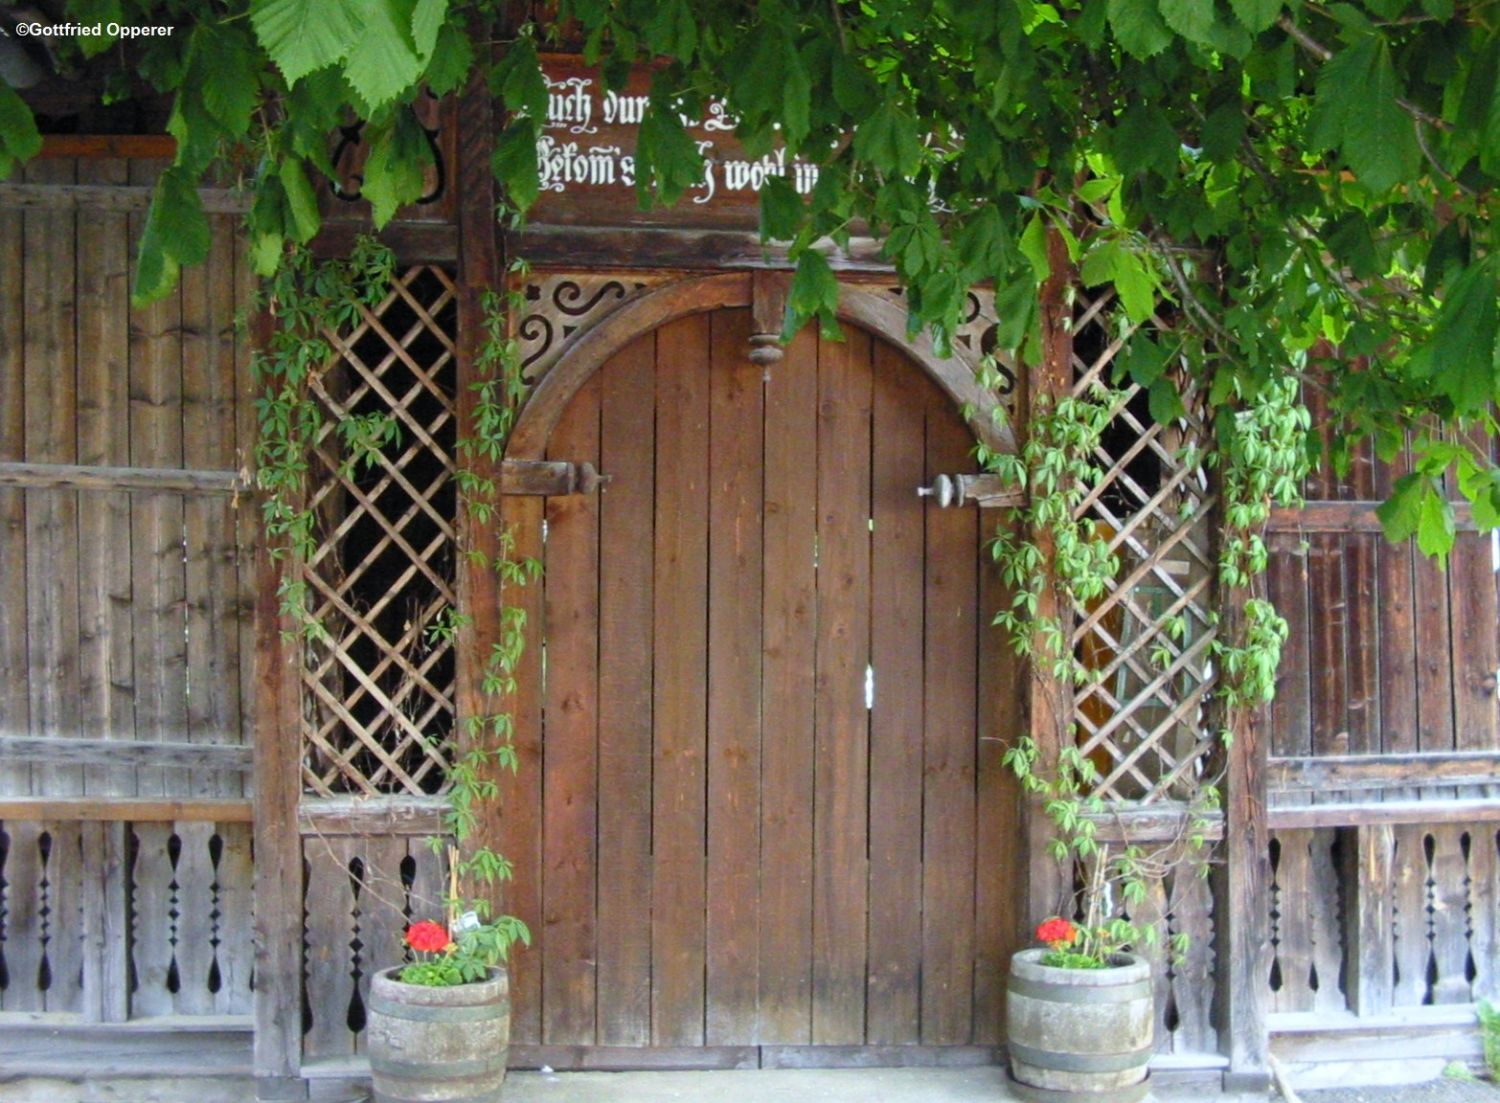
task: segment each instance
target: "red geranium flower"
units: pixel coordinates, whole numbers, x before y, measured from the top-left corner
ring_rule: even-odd
[[[405,941],[415,950],[427,952],[440,952],[446,949],[450,942],[449,934],[445,928],[436,922],[423,920],[413,924],[406,930]]]
[[[1076,936],[1076,929],[1070,921],[1060,917],[1052,917],[1041,923],[1037,929],[1036,934],[1037,939],[1056,948],[1072,943]]]

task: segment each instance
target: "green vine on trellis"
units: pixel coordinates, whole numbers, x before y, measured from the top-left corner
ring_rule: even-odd
[[[998,453],[980,446],[981,463],[1027,495],[1026,504],[1010,509],[990,548],[1013,598],[994,617],[1017,654],[1050,673],[1053,687],[1079,687],[1102,676],[1073,648],[1066,617],[1105,596],[1121,567],[1097,523],[1081,507],[1106,473],[1094,459],[1119,395],[1098,383],[1085,395],[1041,396],[1031,416],[1018,453]],[[1182,463],[1221,466],[1222,540],[1218,566],[1220,582],[1230,593],[1247,593],[1236,639],[1217,636],[1210,649],[1219,670],[1215,692],[1229,721],[1218,736],[1227,748],[1237,716],[1271,700],[1287,624],[1255,589],[1269,562],[1263,534],[1273,504],[1297,504],[1307,467],[1305,436],[1310,422],[1294,379],[1272,380],[1247,395],[1234,380],[1237,406],[1218,413],[1216,448],[1201,456],[1193,446],[1183,449]],[[1007,748],[1003,759],[1054,826],[1049,848],[1056,859],[1083,867],[1085,877],[1074,901],[1082,922],[1074,948],[1079,963],[1105,963],[1119,948],[1156,943],[1157,926],[1135,922],[1135,910],[1148,899],[1149,887],[1184,865],[1200,874],[1208,873],[1210,816],[1220,807],[1216,777],[1195,778],[1175,836],[1150,848],[1127,841],[1116,851],[1097,840],[1098,823],[1111,809],[1095,790],[1099,771],[1077,745],[1077,725],[1060,699],[1057,761],[1046,765],[1037,742],[1028,734]],[[1163,643],[1154,650],[1151,662],[1165,670],[1172,663],[1172,650]],[[1185,617],[1165,621],[1161,631],[1180,640],[1186,632]],[[997,367],[987,360],[978,373],[981,386],[994,386]],[[1043,595],[1051,585],[1057,611],[1045,611]],[[1173,953],[1186,952],[1186,937],[1173,935]]]
[[[251,360],[252,377],[262,390],[255,402],[259,427],[255,456],[257,485],[263,490],[262,521],[272,558],[282,566],[277,589],[281,615],[295,626],[288,635],[308,641],[328,639],[327,629],[308,610],[306,583],[289,567],[288,558],[306,562],[317,549],[316,516],[307,503],[308,459],[325,425],[323,411],[310,392],[316,375],[335,355],[328,333],[349,332],[359,320],[361,309],[374,309],[385,296],[394,276],[394,253],[367,236],[359,237],[345,260],[317,260],[307,248],[291,246],[274,274],[259,291],[255,305],[275,323]],[[383,448],[399,440],[399,426],[393,414],[378,412],[340,417],[333,426],[343,453],[337,475],[348,479],[361,467],[372,467]]]

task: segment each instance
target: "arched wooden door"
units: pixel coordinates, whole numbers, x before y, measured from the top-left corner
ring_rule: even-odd
[[[612,479],[602,493],[546,501],[540,669],[540,780],[518,859],[540,863],[515,903],[532,923],[537,945],[518,956],[514,1037],[520,1062],[565,1067],[700,1066],[917,1060],[917,1047],[990,1046],[998,1040],[1004,970],[1023,893],[1016,797],[1000,773],[997,742],[1018,720],[1015,668],[988,622],[1000,596],[982,547],[992,514],[927,506],[915,491],[939,472],[973,471],[972,440],[951,400],[895,347],[849,326],[841,343],[804,331],[769,375],[747,361],[750,310],[722,309],[675,320],[618,350],[575,394],[548,441],[549,458],[592,463]]]

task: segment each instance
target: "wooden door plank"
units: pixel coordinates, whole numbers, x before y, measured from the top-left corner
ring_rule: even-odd
[[[0,211],[0,269],[14,275],[0,282],[0,461],[25,460],[25,402],[24,341],[27,271],[22,262],[24,254],[23,217],[20,212]],[[26,579],[24,571],[13,568],[0,572],[0,729],[14,733],[30,732],[30,674],[28,666]],[[22,565],[26,560],[26,493],[19,489],[0,488],[0,562]],[[31,765],[7,760],[0,763],[0,795],[28,795],[31,791]]]
[[[602,369],[601,469],[612,478],[600,502],[600,541],[603,552],[600,575],[599,711],[601,718],[599,755],[599,871],[597,976],[600,1044],[644,1046],[650,1043],[652,708],[653,583],[652,544],[654,486],[656,337],[653,332],[628,345]]]
[[[592,1044],[595,1040],[595,941],[597,801],[599,594],[599,498],[593,494],[547,499],[545,618],[548,668],[543,745],[543,889],[545,905],[541,929],[543,1044]],[[600,382],[597,374],[579,390],[549,442],[551,457],[598,464]]]
[[[870,874],[869,959],[867,1043],[872,1044],[911,1044],[920,1041],[919,1003],[922,972],[922,824],[924,697],[924,602],[925,502],[915,492],[926,476],[926,409],[929,389],[910,362],[890,345],[878,340],[874,345],[873,408],[871,618],[871,661],[874,677],[874,699],[870,717]]]
[[[84,961],[83,918],[85,895],[93,887],[85,874],[82,845],[82,824],[75,822],[54,822],[46,825],[50,841],[50,852],[47,864],[47,955],[51,983],[45,993],[44,1006],[49,1013],[79,1013],[82,1002],[82,972]]]
[[[130,261],[126,215],[97,212],[78,219],[79,297],[76,324],[78,355],[78,462],[88,465],[125,466],[129,462],[128,330]],[[90,735],[112,739],[134,739],[133,671],[131,618],[130,495],[111,493],[88,497],[79,518],[80,592],[80,713]],[[130,796],[135,794],[135,770],[127,765],[86,769],[86,788],[90,794]],[[80,163],[79,178],[82,183],[119,184],[128,179],[128,167],[123,161],[99,160]]]
[[[1500,712],[1497,708],[1496,684],[1500,661],[1500,610],[1497,606],[1497,577],[1493,556],[1491,534],[1464,534],[1457,536],[1449,564],[1452,625],[1451,659],[1453,670],[1455,717],[1455,748],[1461,750],[1493,749],[1500,745]]]
[[[1309,923],[1312,936],[1312,963],[1316,985],[1312,1000],[1312,1010],[1333,1012],[1346,1010],[1347,1002],[1340,984],[1343,961],[1343,934],[1339,919],[1337,892],[1338,868],[1334,856],[1336,831],[1324,829],[1310,832],[1311,840],[1308,871],[1309,883],[1304,905],[1309,913]]]
[[[191,497],[184,502],[185,544],[186,644],[188,669],[187,738],[195,742],[240,742],[238,602],[234,500]],[[235,454],[236,379],[235,346],[234,221],[218,216],[212,220],[212,247],[206,263],[183,270],[182,411],[183,461],[189,468],[235,470],[243,464]],[[194,771],[188,780],[195,796],[239,796],[243,793],[241,777],[224,771]]]
[[[25,460],[32,462],[77,462],[77,422],[76,347],[73,323],[76,301],[75,219],[70,212],[35,212],[25,215],[24,252],[29,277],[25,283]],[[66,738],[79,734],[78,510],[76,492],[33,492],[27,503],[25,567],[31,701],[31,734]],[[77,766],[45,765],[32,768],[38,795],[66,796],[82,794],[83,770]],[[71,183],[75,177],[72,162],[43,162],[28,168],[28,180],[46,183]]]
[[[1311,913],[1306,901],[1312,887],[1308,872],[1313,832],[1305,830],[1281,830],[1276,832],[1278,855],[1274,876],[1277,914],[1275,971],[1281,982],[1271,995],[1271,1010],[1278,1012],[1309,1011],[1313,1006],[1311,986],[1313,932],[1310,923]]]
[[[1464,825],[1446,824],[1429,827],[1429,834],[1433,841],[1431,914],[1432,956],[1435,972],[1431,995],[1434,1004],[1468,1003],[1471,999],[1470,984],[1466,972],[1469,949],[1466,880],[1468,871],[1462,848],[1462,837],[1469,829]]]
[[[871,339],[865,332],[850,329],[841,343],[821,342],[819,358],[816,711],[814,820],[813,989],[812,1041],[816,1044],[856,1044],[864,1042],[867,920],[868,711],[864,703],[869,641],[871,382]]]
[[[1472,995],[1475,1000],[1500,998],[1500,918],[1494,903],[1500,896],[1500,854],[1497,850],[1497,832],[1494,824],[1477,824],[1472,828],[1469,857],[1469,915],[1472,928],[1470,940],[1475,973],[1472,983]]]
[[[503,908],[525,921],[538,936],[542,933],[542,660],[545,625],[543,614],[546,578],[523,587],[508,585],[502,588],[502,603],[526,614],[527,642],[515,672],[516,691],[500,703],[513,717],[517,771],[502,771],[498,779],[498,801],[484,810],[475,841],[489,844],[512,861],[514,873],[502,892]],[[541,947],[528,949],[520,948],[512,955],[509,968],[512,994],[512,1040],[519,1045],[541,1043]],[[541,559],[544,554],[542,532],[545,499],[533,497],[504,497],[501,503],[501,518],[512,539],[514,557]]]
[[[926,753],[924,770],[922,1037],[923,1044],[966,1044],[971,1040],[974,930],[974,859],[976,712],[977,573],[974,558],[979,510],[929,508],[925,512],[927,535],[925,622]],[[973,471],[972,439],[946,396],[934,391],[928,405],[927,462],[929,480],[940,473]]]
[[[1394,929],[1395,972],[1392,999],[1396,1007],[1418,1006],[1423,1004],[1427,989],[1428,958],[1430,953],[1428,907],[1428,864],[1424,843],[1429,829],[1422,825],[1404,824],[1393,827],[1394,851],[1392,862],[1392,914]]]
[[[43,993],[40,983],[42,952],[40,909],[42,869],[40,838],[44,830],[43,824],[31,821],[8,821],[3,826],[9,838],[4,867],[6,882],[6,964],[11,982],[0,992],[0,1009],[9,1012],[39,1012],[44,1010]]]
[[[1348,534],[1344,539],[1345,600],[1348,641],[1346,682],[1348,695],[1346,724],[1348,753],[1374,753],[1380,750],[1380,648],[1376,563],[1378,545],[1386,541],[1376,534]],[[1374,498],[1373,446],[1368,440],[1356,445],[1351,456],[1348,478],[1351,491],[1360,501]]]
[[[400,964],[404,956],[405,897],[401,866],[408,853],[408,840],[393,836],[356,839],[363,864],[362,877],[358,887],[358,937],[360,941],[358,989],[361,1005],[367,1013],[371,983],[375,972]],[[355,1040],[356,1052],[367,1052],[367,1030],[361,1029]]]
[[[749,310],[718,310],[711,316],[710,395],[708,641],[707,878],[705,1043],[712,1046],[751,1043],[757,1040],[760,849],[762,517],[763,487],[763,372],[747,355],[752,324]]]
[[[709,318],[698,314],[675,322],[658,331],[656,392],[657,426],[654,607],[655,727],[653,802],[652,1039],[654,1045],[699,1045],[704,1041],[705,895],[705,727],[708,500]]]
[[[816,604],[815,546],[817,518],[817,375],[818,335],[807,326],[791,342],[766,387],[762,697],[763,727],[761,818],[760,1040],[765,1043],[806,1044],[811,1041],[814,688]]]
[[[186,581],[183,563],[183,503],[179,495],[137,494],[132,497],[133,621],[137,726],[140,736],[163,740],[182,740],[187,729]],[[181,467],[183,458],[182,415],[181,304],[179,292],[132,313],[130,351],[130,464],[145,467]],[[170,794],[169,781],[160,770],[138,770],[138,793],[152,796]],[[131,168],[132,182],[145,183],[154,180],[158,166],[136,161]],[[142,215],[131,215],[133,256],[143,221]]]
[[[992,624],[995,613],[1008,606],[1013,593],[1004,585],[986,547],[1001,520],[981,514],[978,549],[980,588],[977,775],[976,784],[974,1042],[995,1045],[1004,1039],[1005,984],[1011,955],[1031,943],[1023,895],[1014,889],[1026,880],[1023,809],[1024,797],[1018,781],[1003,762],[1003,752],[1026,730],[1021,700],[1025,689],[1025,668],[1002,629]]]
[[[1385,753],[1417,751],[1418,744],[1418,657],[1416,649],[1413,568],[1414,540],[1395,544],[1382,540],[1377,542],[1376,571],[1379,598],[1377,610],[1379,638],[1380,712],[1379,749]],[[1409,471],[1409,461],[1404,453],[1391,463],[1376,464],[1374,496],[1383,499],[1391,494],[1395,481]],[[1415,790],[1398,790],[1385,799],[1409,799],[1415,796]]]

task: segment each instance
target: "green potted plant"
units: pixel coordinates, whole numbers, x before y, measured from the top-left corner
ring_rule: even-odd
[[[1157,945],[1159,916],[1146,913],[1150,884],[1187,865],[1207,872],[1206,816],[1216,805],[1215,790],[1204,786],[1176,836],[1147,850],[1137,845],[1112,846],[1096,840],[1097,817],[1106,807],[1089,794],[1098,775],[1094,765],[1075,747],[1064,748],[1053,776],[1037,773],[1038,748],[1028,736],[1006,752],[1005,762],[1053,822],[1052,853],[1070,871],[1081,871],[1068,909],[1074,918],[1053,915],[1038,926],[1034,936],[1043,946],[1021,950],[1012,957],[1006,998],[1008,1055],[1015,1088],[1022,1097],[1046,1102],[1094,1099],[1128,1103],[1145,1097],[1156,1034],[1151,963],[1137,951]],[[1186,950],[1185,936],[1174,936],[1173,952]]]
[[[468,1103],[498,1103],[506,1071],[511,1007],[505,966],[511,946],[518,941],[529,945],[530,935],[525,923],[507,914],[490,919],[484,900],[461,904],[455,892],[449,896],[449,923],[422,920],[409,925],[404,937],[414,960],[374,974],[368,1005],[367,1041],[375,1103],[464,1101]]]

